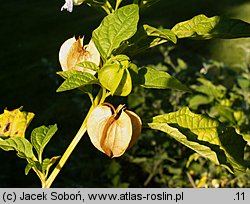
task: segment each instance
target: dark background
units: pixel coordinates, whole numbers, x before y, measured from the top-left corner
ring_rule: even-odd
[[[6,1],[2,0],[0,18],[0,40],[1,46],[0,53],[0,109],[2,113],[6,106],[9,110],[23,106],[25,111],[35,112],[36,116],[27,131],[27,136],[33,128],[42,125],[58,124],[59,130],[45,151],[48,156],[61,155],[77,131],[90,104],[85,95],[80,95],[77,91],[73,92],[58,93],[54,92],[62,81],[55,73],[61,69],[58,60],[58,52],[61,45],[65,40],[75,35],[85,35],[88,39],[92,32],[99,24],[104,14],[92,9],[85,5],[74,7],[73,13],[61,12],[60,9],[65,0],[39,0]],[[238,18],[250,22],[250,1],[242,0],[208,0],[204,1],[198,0],[161,0],[159,3],[141,13],[141,21],[156,27],[160,26],[170,28],[177,23],[191,18],[195,15],[203,13],[208,16],[221,15]],[[105,187],[109,186],[104,170],[110,163],[110,159],[94,149],[86,135],[80,143],[55,181],[54,187]],[[0,151],[0,187],[40,187],[40,183],[32,171],[27,177],[24,175],[25,161],[17,158],[14,152],[8,152]],[[237,56],[238,50],[229,53],[220,49],[236,49],[233,43],[250,43],[244,39],[227,41],[217,40],[206,42],[192,42],[192,44],[181,42],[184,49],[192,49],[192,52],[198,52],[207,57],[222,59],[227,63],[232,64],[242,56]],[[141,56],[137,59],[142,63],[153,63],[159,58],[156,56],[150,58]],[[129,175],[129,168],[125,168]]]

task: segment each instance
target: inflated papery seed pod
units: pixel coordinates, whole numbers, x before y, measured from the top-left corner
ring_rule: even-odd
[[[118,157],[124,154],[125,151],[132,146],[136,142],[140,135],[142,126],[142,123],[138,115],[137,115],[131,111],[126,110],[123,105],[119,105],[116,110],[110,103],[104,103],[97,106],[90,114],[87,123],[87,131],[89,136],[92,143],[96,148],[110,157]]]
[[[90,69],[84,68],[80,66],[78,66],[78,64],[85,61],[89,61],[95,63],[98,67],[100,64],[101,60],[100,55],[93,41],[91,39],[89,43],[89,44],[83,46],[83,38],[78,38],[77,41],[75,37],[74,37],[65,41],[62,45],[59,52],[59,61],[61,65],[63,71],[74,70],[76,70],[84,72],[88,72],[94,75],[96,72]]]

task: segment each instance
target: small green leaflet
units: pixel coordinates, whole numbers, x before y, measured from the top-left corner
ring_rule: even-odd
[[[139,9],[138,5],[134,4],[132,4],[120,8],[113,13],[105,17],[98,28],[93,32],[93,38],[95,45],[100,53],[104,62],[110,57],[113,51],[114,50],[118,48],[123,41],[127,40],[133,36],[136,32],[137,30],[137,26],[139,18]]]
[[[29,171],[31,170],[34,165],[33,163],[28,163],[25,168],[25,175],[28,175]]]
[[[57,90],[57,92],[60,92],[70,90],[84,86],[92,84],[98,84],[98,82],[97,78],[93,75],[87,72],[73,71],[69,71],[65,72],[59,72],[58,74],[64,78],[66,78],[66,79]]]
[[[31,142],[35,149],[38,155],[39,161],[41,160],[43,151],[45,147],[55,133],[56,133],[57,129],[57,125],[55,123],[55,125],[47,127],[46,126],[42,126],[34,129],[31,134]]]
[[[130,61],[130,58],[128,56],[121,54],[120,55],[112,56],[107,63],[111,64],[115,62],[117,63],[121,63],[123,61]]]
[[[157,116],[152,119],[152,122],[148,123],[148,126],[153,129],[160,130],[166,133],[181,143],[192,149],[204,157],[209,159],[217,164],[219,164],[225,167],[230,171],[234,173],[245,172],[247,163],[244,160],[244,148],[246,144],[241,135],[237,134],[233,128],[228,128],[224,126],[217,121],[206,116],[198,114],[192,113],[186,106],[178,111],[170,113]]]
[[[243,137],[246,142],[247,140],[247,142],[250,147],[250,134],[242,134]]]
[[[175,33],[168,29],[158,29],[151,26],[144,24],[146,25],[141,26],[136,33],[132,38],[128,40],[128,42],[123,44],[116,52],[117,54],[119,53],[123,53],[123,52],[127,53],[131,56],[135,55],[144,51],[147,49],[151,48],[170,41],[174,43],[178,42]]]
[[[63,79],[67,79],[72,76],[77,74],[81,71],[75,70],[70,70],[66,71],[60,71],[56,73],[61,76]]]
[[[29,171],[33,168],[36,169],[40,171],[42,171],[42,169],[41,164],[37,161],[33,161],[35,160],[31,161],[28,161],[30,162],[26,165],[25,170],[25,175],[28,175]]]
[[[188,100],[189,106],[190,108],[194,110],[198,110],[196,109],[201,105],[203,105],[211,103],[214,99],[211,97],[199,94],[195,95],[194,95]]]
[[[243,89],[245,89],[250,88],[250,80],[242,76],[240,77],[238,77],[237,80],[238,85]]]
[[[189,92],[191,90],[188,88],[175,78],[166,72],[162,71],[158,71],[152,68],[148,67],[144,67],[139,70],[138,77],[138,82],[142,87],[147,88],[163,89],[167,89],[169,88],[178,90],[185,91]]]
[[[61,71],[56,73],[62,77],[62,78],[67,79],[70,77],[79,73],[79,71],[75,70],[70,70],[66,71]],[[89,85],[88,85],[80,87],[80,90],[87,94],[92,93],[92,84],[91,84]]]
[[[52,165],[56,163],[55,162],[59,159],[60,159],[61,156],[55,156],[50,159],[48,158],[44,159],[41,166],[42,166],[42,171],[43,173],[47,173]]]
[[[196,16],[189,20],[176,24],[171,30],[176,34],[178,38],[192,38],[201,40],[215,38],[221,38],[225,39],[245,37],[250,37],[250,24],[238,19],[232,19],[216,16],[209,18],[202,14]]]
[[[98,71],[99,69],[99,67],[94,63],[89,61],[86,61],[82,62],[76,65],[84,68],[90,69],[94,71]]]
[[[37,161],[32,161],[27,164],[25,168],[25,175],[27,175],[32,168],[34,168],[42,172],[43,174],[48,175],[48,172],[50,168],[60,157],[61,156],[55,156],[51,158],[52,159],[47,158],[42,161],[42,163],[41,163]]]
[[[28,140],[23,137],[10,137],[12,138],[4,139],[6,140],[0,139],[0,148],[6,151],[10,151],[12,150],[17,151],[17,156],[19,156],[21,158],[29,160],[36,160],[36,158],[33,152],[33,148],[31,144]]]
[[[215,85],[210,81],[204,78],[198,78],[197,81],[198,81],[202,84],[200,85],[192,85],[191,88],[195,91],[206,95],[213,98],[214,99],[220,99],[224,97],[226,93],[226,88],[224,86],[220,85]]]
[[[158,37],[162,39],[168,40],[169,41],[173,41],[171,42],[176,43],[177,41],[176,35],[170,30],[168,29],[158,29],[151,26],[145,24],[144,26],[143,24],[143,27],[145,31],[147,34],[147,36]]]

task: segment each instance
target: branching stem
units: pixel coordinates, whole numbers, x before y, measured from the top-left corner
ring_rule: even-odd
[[[105,1],[107,2],[102,6],[101,7],[108,15],[114,12],[114,10],[109,1]]]
[[[46,181],[43,177],[41,180],[41,176],[38,175],[42,183],[42,187],[45,188],[50,188],[50,187],[55,179],[56,177],[59,173],[69,157],[75,148],[78,143],[81,139],[85,133],[87,129],[86,128],[87,118],[88,120],[89,115],[91,112],[96,106],[104,101],[107,95],[106,94],[106,90],[101,88],[94,101],[94,102],[90,108],[88,113],[85,118],[79,130],[68,147],[56,166],[52,172],[47,180]],[[39,173],[37,172],[36,172],[37,174]]]

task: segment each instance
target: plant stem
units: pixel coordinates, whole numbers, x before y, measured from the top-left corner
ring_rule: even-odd
[[[46,181],[46,178],[43,173],[38,170],[37,169],[33,167],[32,169],[33,169],[39,178],[41,182],[42,186],[43,189]]]
[[[109,15],[111,13],[107,7],[103,6],[101,8]]]
[[[116,3],[115,10],[117,10],[118,9],[120,4],[121,4],[123,0],[117,0]]]
[[[195,183],[192,177],[189,172],[186,172],[186,174],[193,188],[197,188],[196,187]]]
[[[66,150],[58,163],[45,183],[42,182],[43,187],[46,188],[50,188],[50,187],[55,179],[56,177],[59,173],[69,157],[75,148],[78,143],[85,133],[87,129],[86,130],[86,125],[88,117],[92,110],[103,100],[103,95],[106,95],[106,90],[101,88],[94,101],[94,102],[90,108],[79,130]]]
[[[114,10],[109,1],[106,1],[107,8],[109,9],[112,14],[114,11]]]
[[[114,12],[114,10],[111,5],[109,1],[105,1],[107,2],[102,6],[101,7],[108,15]]]
[[[71,154],[82,137],[86,131],[86,122],[85,119],[81,127],[76,135],[66,150],[62,157],[53,171],[49,177],[46,181],[44,188],[50,188],[51,185],[62,168]]]

